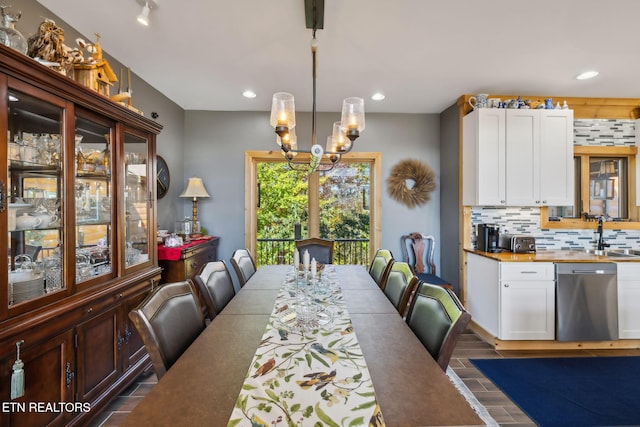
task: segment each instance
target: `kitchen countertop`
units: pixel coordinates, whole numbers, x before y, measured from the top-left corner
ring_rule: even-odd
[[[496,253],[486,252],[474,249],[465,249],[466,252],[475,254],[496,260],[502,262],[574,262],[640,262],[640,257],[622,257],[604,256],[592,254],[579,250],[539,250],[535,253],[522,253],[502,252]]]

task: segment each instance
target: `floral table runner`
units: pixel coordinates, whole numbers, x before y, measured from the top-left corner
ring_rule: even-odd
[[[324,279],[328,281],[328,287],[318,292],[314,291],[307,293],[319,311],[318,321],[309,328],[301,328],[289,320],[295,316],[295,307],[300,301],[300,290],[292,277],[288,277],[280,291],[264,334],[255,354],[227,426],[333,426],[384,426],[384,421],[376,399],[372,382],[340,289],[335,279],[335,271],[326,270]]]

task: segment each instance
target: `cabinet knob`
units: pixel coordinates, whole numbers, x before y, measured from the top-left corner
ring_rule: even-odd
[[[542,202],[543,204],[547,204],[547,200],[543,200]]]
[[[504,284],[504,287],[507,288],[509,287],[509,284]]]
[[[198,266],[197,262],[192,262],[190,265],[192,269],[194,269]]]
[[[117,296],[118,299],[121,299],[123,296],[122,292],[121,294],[120,292]]]
[[[540,204],[540,201],[538,200],[535,201],[536,204]]]
[[[93,312],[93,308],[91,306],[88,310],[87,308],[87,314],[89,314]]]
[[[506,200],[500,200],[501,205],[502,204],[506,204]]]

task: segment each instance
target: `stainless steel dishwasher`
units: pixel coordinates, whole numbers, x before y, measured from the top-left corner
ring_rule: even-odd
[[[577,341],[618,340],[617,279],[617,269],[615,263],[556,263],[556,297],[557,319],[556,325],[557,341]]]

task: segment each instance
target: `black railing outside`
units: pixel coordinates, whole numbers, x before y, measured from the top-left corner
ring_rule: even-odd
[[[293,256],[295,249],[295,239],[281,239],[261,238],[257,240],[256,261],[257,265],[289,264],[293,264]],[[334,264],[352,264],[369,266],[369,239],[334,239]]]

